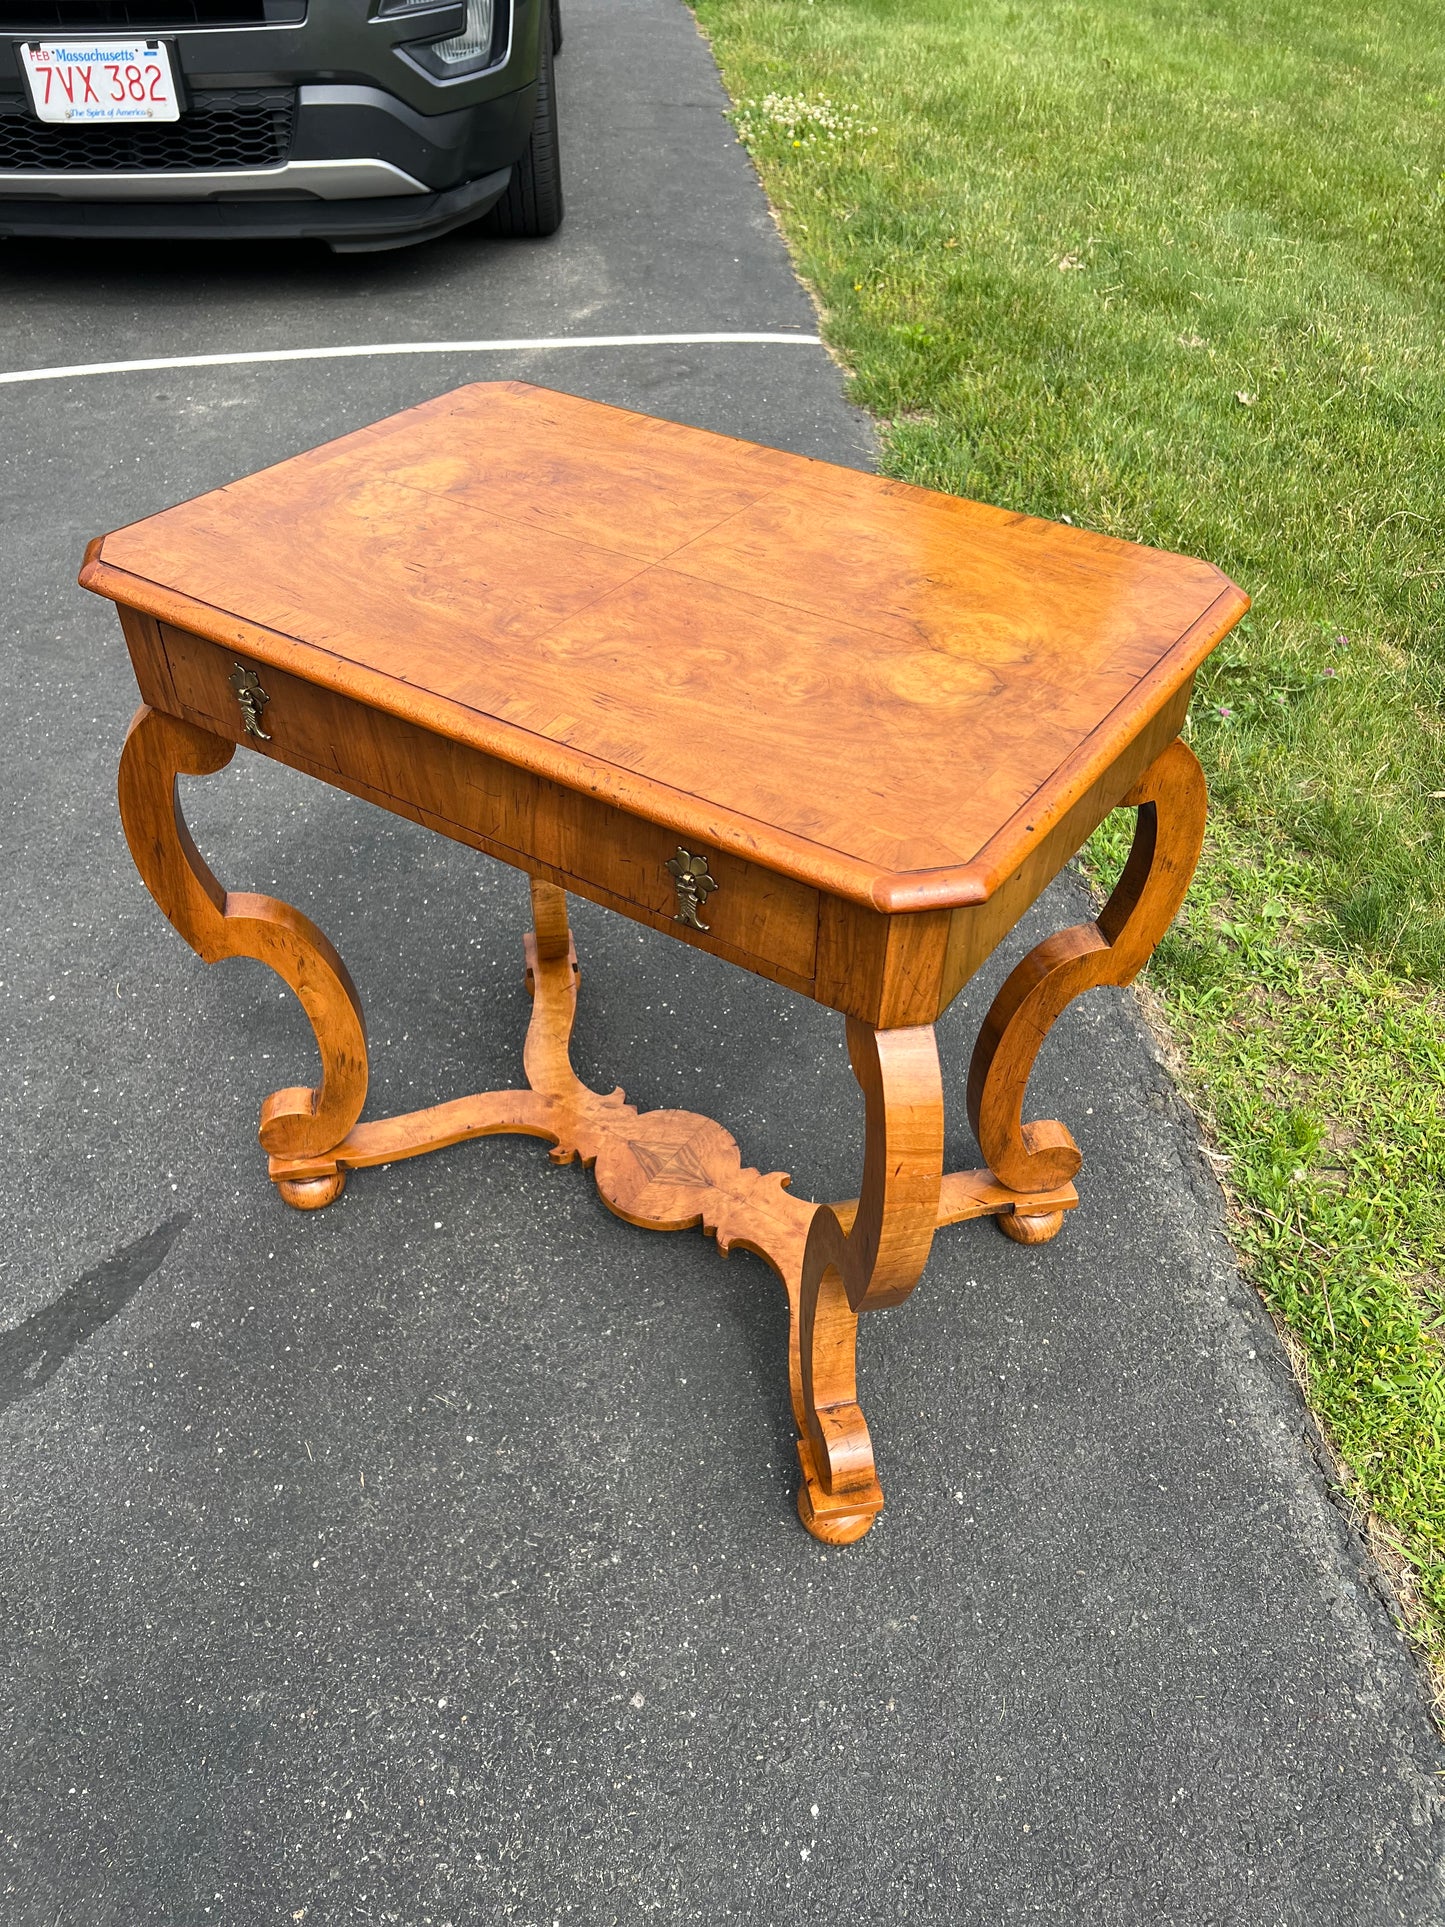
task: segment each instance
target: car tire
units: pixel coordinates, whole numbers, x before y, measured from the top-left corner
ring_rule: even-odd
[[[544,34],[539,68],[536,110],[527,148],[513,168],[508,188],[487,217],[486,226],[492,234],[509,237],[539,238],[551,235],[560,227],[564,211],[553,65],[552,35]]]
[[[560,52],[563,44],[563,28],[561,10],[561,0],[551,0],[551,15],[552,47],[554,55]]]

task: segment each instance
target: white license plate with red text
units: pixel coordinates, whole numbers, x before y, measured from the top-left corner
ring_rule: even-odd
[[[43,122],[177,121],[180,111],[168,48],[164,42],[133,39],[125,41],[40,41],[21,45],[18,50],[35,112]]]

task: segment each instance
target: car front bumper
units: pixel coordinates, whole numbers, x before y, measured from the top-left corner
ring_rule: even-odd
[[[93,240],[246,240],[309,239],[327,242],[336,252],[372,252],[433,238],[485,215],[506,190],[511,169],[504,169],[433,193],[415,183],[401,191],[385,181],[386,193],[364,198],[325,198],[309,188],[299,195],[276,199],[274,191],[248,194],[230,176],[224,192],[232,198],[177,196],[126,199],[108,194],[89,198],[31,197],[11,200],[9,183],[0,175],[0,238],[88,237]],[[377,163],[294,163],[361,170]],[[159,185],[163,176],[138,176],[150,188]],[[279,179],[288,169],[257,171]],[[124,176],[108,176],[107,187],[126,181]],[[173,177],[190,185],[195,175]]]

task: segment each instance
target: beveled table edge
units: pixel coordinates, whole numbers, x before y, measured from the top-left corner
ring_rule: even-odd
[[[350,660],[125,570],[105,560],[103,534],[90,540],[77,581],[90,592],[260,661],[614,806],[630,814],[851,902],[890,915],[983,904],[1197,668],[1251,605],[1249,597],[1217,569],[1221,592],[1149,671],[979,851],[964,864],[890,873],[795,833],[692,795]]]
[[[989,899],[1005,879],[1015,872],[1047,834],[1188,680],[1251,606],[1251,598],[1221,573],[1222,591],[1128,694],[1094,729],[964,867],[884,874],[876,879],[871,898],[872,906],[889,913],[956,907]],[[978,884],[979,896],[950,894],[949,881],[963,876]]]

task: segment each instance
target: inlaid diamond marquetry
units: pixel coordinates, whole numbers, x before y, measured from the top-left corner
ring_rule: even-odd
[[[628,1149],[634,1156],[649,1182],[660,1182],[699,1188],[710,1188],[712,1179],[689,1140],[672,1141],[660,1140],[651,1142],[628,1140]]]

